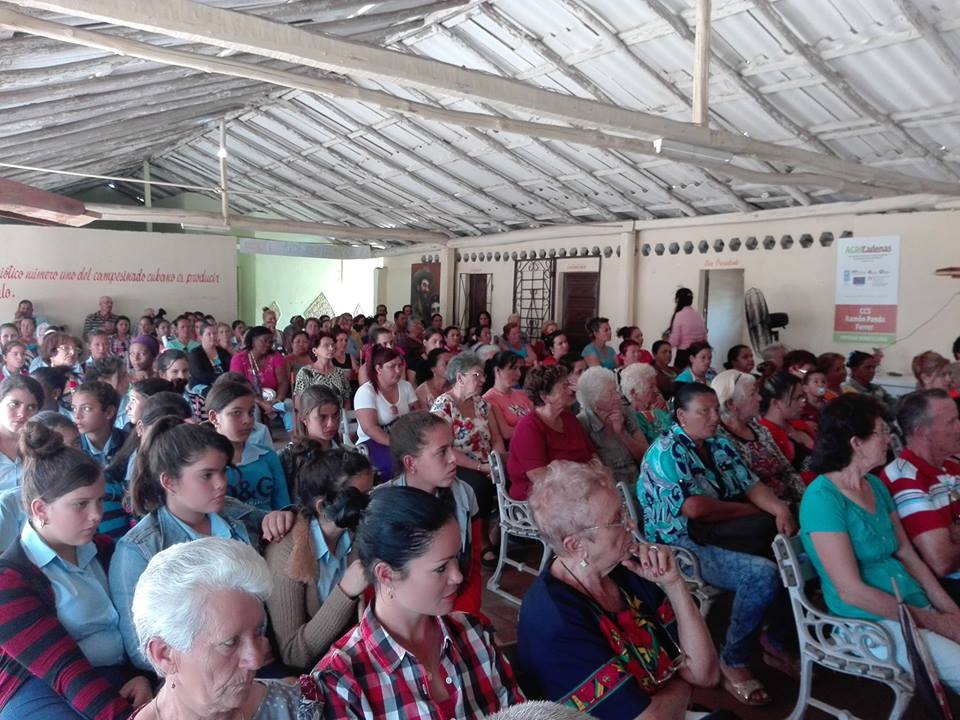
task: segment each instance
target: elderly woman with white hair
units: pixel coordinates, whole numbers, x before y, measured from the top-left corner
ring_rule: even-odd
[[[581,409],[577,418],[596,447],[598,456],[603,464],[610,468],[616,482],[625,482],[632,486],[636,480],[638,470],[648,443],[630,413],[625,414],[615,372],[598,365],[589,368],[582,374],[577,384],[576,393]]]
[[[133,599],[133,616],[140,648],[164,683],[158,694],[135,715],[136,720],[163,720],[188,717],[200,720],[226,720],[236,718],[255,720],[317,720],[322,707],[301,702],[299,686],[278,680],[256,680],[255,674],[269,656],[269,643],[265,635],[267,622],[263,603],[272,590],[272,576],[264,560],[248,545],[230,540],[210,537],[170,546],[153,557],[139,580]]]
[[[528,501],[537,527],[557,556],[525,594],[518,624],[518,662],[545,699],[571,706],[600,720],[649,717],[676,720],[684,718],[693,687],[712,686],[719,678],[718,658],[708,630],[668,547],[636,543],[635,526],[625,512],[609,470],[596,461],[586,464],[555,460],[541,480],[534,484]]]
[[[622,369],[620,373],[620,390],[632,411],[633,417],[648,443],[670,428],[672,421],[670,413],[658,406],[664,402],[659,394],[657,379],[657,371],[652,365],[644,363],[634,363]]]
[[[719,373],[710,384],[716,393],[720,408],[721,424],[717,434],[730,442],[759,479],[773,490],[777,497],[789,503],[798,503],[806,486],[800,475],[778,446],[769,430],[758,421],[761,400],[755,375],[732,369]]]

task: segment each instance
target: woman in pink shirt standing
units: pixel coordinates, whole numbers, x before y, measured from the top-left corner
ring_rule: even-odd
[[[664,336],[677,351],[674,364],[675,369],[679,371],[686,367],[689,362],[688,348],[695,342],[707,342],[707,327],[701,315],[692,307],[693,299],[693,293],[689,288],[681,287],[675,292],[675,308],[670,325]]]

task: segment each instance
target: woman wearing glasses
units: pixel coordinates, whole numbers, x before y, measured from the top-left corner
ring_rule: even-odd
[[[884,463],[891,435],[882,415],[884,408],[874,398],[859,394],[846,394],[828,404],[822,412],[820,430],[812,458],[812,470],[821,473],[809,486],[800,504],[800,538],[819,576],[827,608],[833,615],[877,621],[887,628],[896,645],[896,661],[904,668],[910,665],[899,624],[896,590],[909,607],[941,680],[955,692],[960,692],[960,610],[916,551],[906,535],[889,492],[871,470]]]
[[[370,380],[361,385],[355,394],[354,403],[358,424],[358,444],[362,444],[367,450],[371,463],[379,474],[381,483],[394,477],[394,466],[390,451],[389,425],[408,412],[420,409],[415,390],[409,382],[403,379],[405,368],[402,356],[394,349],[379,345],[374,347],[369,363],[371,370]]]
[[[534,484],[528,500],[539,532],[550,544],[557,557],[525,594],[518,624],[518,660],[545,698],[571,706],[597,719],[652,718],[683,719],[694,686],[712,686],[718,681],[718,658],[708,630],[667,547],[636,544],[633,523],[625,516],[609,470],[595,460],[587,464],[558,460],[549,465],[543,478]]]

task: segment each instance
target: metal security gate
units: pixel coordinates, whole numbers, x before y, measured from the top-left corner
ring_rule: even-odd
[[[542,327],[546,320],[553,318],[555,310],[556,259],[533,259],[515,261],[515,269],[513,303],[514,311],[521,316],[521,328],[531,342],[540,338]]]

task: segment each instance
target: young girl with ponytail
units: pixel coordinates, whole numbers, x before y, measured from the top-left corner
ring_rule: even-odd
[[[482,526],[477,499],[471,486],[456,476],[457,467],[453,447],[453,437],[450,424],[440,416],[419,411],[402,416],[392,427],[390,449],[396,466],[402,472],[387,485],[414,487],[438,497],[451,507],[457,522],[461,541],[458,561],[463,579],[453,605],[453,609],[479,616],[482,596],[481,564]]]
[[[228,471],[229,491],[230,495],[263,511],[280,510],[291,505],[286,478],[276,452],[272,448],[251,441],[250,437],[254,428],[256,397],[252,388],[246,383],[223,381],[214,384],[207,396],[205,408],[208,420],[215,430],[228,441],[232,448]]]
[[[120,629],[126,649],[135,665],[148,670],[150,666],[140,649],[132,618],[131,606],[137,581],[152,557],[162,550],[177,543],[210,536],[236,540],[257,547],[261,534],[265,540],[279,539],[294,520],[292,513],[264,513],[227,495],[228,487],[226,469],[234,451],[229,441],[209,427],[189,424],[177,417],[167,416],[156,421],[142,437],[133,474],[128,491],[134,514],[143,517],[118,543],[110,567],[110,587],[120,615]]]
[[[353,535],[365,508],[374,482],[369,461],[361,454],[343,449],[333,449],[307,461],[299,471],[297,491],[298,518],[292,530],[281,542],[272,544],[266,550],[265,557],[274,577],[274,590],[266,603],[279,656],[285,665],[301,670],[309,670],[329,648],[356,620],[357,601],[368,585],[362,566],[352,553]]]

